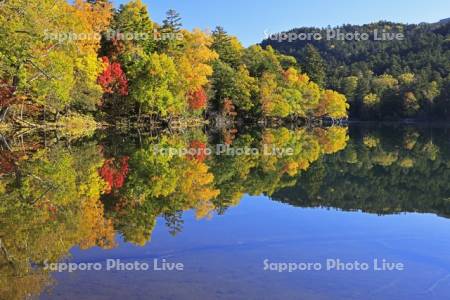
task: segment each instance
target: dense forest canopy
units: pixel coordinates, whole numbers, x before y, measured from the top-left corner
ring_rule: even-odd
[[[98,118],[118,117],[148,117],[155,119],[170,120],[174,118],[199,117],[205,110],[230,116],[237,115],[254,118],[317,118],[328,117],[341,119],[346,118],[348,105],[344,96],[331,90],[323,89],[306,75],[299,72],[298,64],[294,57],[278,54],[273,48],[256,45],[244,48],[237,38],[229,35],[220,26],[209,32],[196,29],[189,31],[182,28],[182,19],[176,11],[170,9],[161,25],[153,21],[146,6],[139,0],[133,0],[115,9],[108,0],[87,1],[45,0],[8,0],[0,6],[0,115],[3,121],[7,116],[23,122],[24,116],[37,121],[47,116],[56,118],[71,113],[94,115]]]
[[[260,44],[264,47],[271,46],[281,53],[294,56],[300,63],[301,69],[317,82],[323,82],[324,86],[342,92],[350,100],[350,117],[364,119],[397,119],[401,118],[444,119],[450,116],[450,29],[450,23],[447,19],[437,23],[405,24],[384,21],[363,25],[345,25],[333,28],[318,28],[310,27],[296,28],[284,34],[299,37],[303,34],[318,34],[321,38],[279,39],[269,37]],[[368,38],[327,38],[327,32],[339,33],[343,35],[356,33],[367,34]],[[404,38],[379,40],[382,32],[392,34],[401,34]]]

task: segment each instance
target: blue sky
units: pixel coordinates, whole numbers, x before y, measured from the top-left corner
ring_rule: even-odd
[[[407,23],[434,22],[444,18],[450,18],[450,0],[380,0],[374,1],[350,0],[341,1],[321,0],[286,0],[282,1],[264,0],[143,0],[147,5],[152,19],[159,23],[163,20],[166,11],[171,8],[177,10],[183,18],[183,27],[188,29],[197,28],[213,28],[217,25],[224,27],[227,32],[236,36],[247,46],[261,41],[265,36],[264,31],[273,33],[290,29],[295,27],[308,26],[324,27],[328,25],[357,24],[363,24],[381,20],[396,21]],[[112,0],[115,5],[128,2],[127,0]]]

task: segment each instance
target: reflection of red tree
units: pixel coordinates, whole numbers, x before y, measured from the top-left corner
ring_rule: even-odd
[[[223,107],[222,109],[224,114],[226,115],[231,116],[235,116],[238,114],[235,111],[235,107],[232,101],[233,100],[227,99],[226,98],[223,102]]]
[[[2,151],[4,152],[0,152],[0,175],[5,174],[11,173],[14,169],[15,166],[13,162],[17,160],[17,157],[12,153],[8,151]]]
[[[189,148],[189,153],[193,153],[193,155],[191,154],[188,155],[188,158],[191,159],[195,159],[198,161],[202,162],[206,159],[207,155],[206,144],[202,142],[197,140],[194,140],[190,143]]]
[[[128,81],[119,63],[111,63],[107,57],[103,57],[102,60],[106,64],[106,68],[103,72],[98,78],[98,82],[103,89],[104,92],[110,94],[117,93],[120,95],[124,96],[128,95]]]
[[[113,190],[117,190],[121,188],[124,184],[127,175],[129,170],[128,161],[130,157],[126,156],[119,159],[109,159],[105,161],[103,166],[99,171],[100,176],[104,179],[108,186],[107,185],[106,193],[110,193]]]
[[[10,105],[14,100],[13,93],[14,95],[14,89],[12,86],[8,85],[7,81],[3,80],[0,80],[0,106],[2,107],[6,107]]]
[[[46,200],[42,202],[37,202],[35,205],[37,208],[47,210],[48,214],[48,219],[51,221],[55,221],[57,217],[58,209],[55,205],[48,200]]]
[[[201,88],[197,90],[188,94],[188,100],[190,108],[196,110],[205,108],[207,103],[207,95],[204,89],[202,88]]]
[[[224,144],[229,145],[231,145],[236,137],[236,135],[238,131],[236,128],[232,128],[232,129],[222,131],[223,135]]]

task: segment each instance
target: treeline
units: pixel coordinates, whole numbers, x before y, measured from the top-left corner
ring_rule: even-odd
[[[345,25],[333,28],[298,28],[291,30],[286,34],[318,33],[324,38],[307,40],[297,39],[293,41],[267,39],[262,42],[263,47],[270,46],[284,54],[296,57],[301,64],[302,68],[315,81],[345,94],[350,102],[350,118],[373,120],[407,118],[428,119],[447,119],[450,115],[450,30],[450,21],[430,24],[409,25],[384,21],[360,26],[352,25]],[[337,33],[344,34],[368,34],[369,39],[359,39],[327,38],[327,32]],[[383,32],[391,34],[403,33],[404,39],[376,40],[374,34],[379,38]]]
[[[139,0],[134,0],[115,9],[108,0],[77,0],[72,3],[64,0],[10,0],[0,5],[0,76],[1,114],[2,120],[7,117],[56,118],[61,114],[72,112],[106,118],[119,116],[165,120],[201,116],[204,111],[218,113],[228,116],[294,118],[346,118],[348,105],[344,96],[331,90],[323,90],[306,75],[299,72],[297,61],[292,57],[279,54],[270,47],[252,46],[245,49],[236,37],[230,36],[219,26],[211,33],[198,30],[189,31],[182,29],[181,17],[171,9],[162,24],[152,21],[145,5]]]

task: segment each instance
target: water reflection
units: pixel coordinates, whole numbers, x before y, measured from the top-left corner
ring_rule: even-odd
[[[450,175],[450,152],[448,130],[420,130],[416,128],[403,128],[395,130],[388,128],[376,131],[357,128],[359,132],[354,133],[346,148],[332,156],[326,156],[312,165],[308,171],[300,174],[295,186],[279,190],[274,194],[273,198],[296,206],[311,207],[323,206],[339,208],[345,210],[360,210],[381,215],[405,212],[433,213],[445,217],[450,217],[450,186],[448,182]]]
[[[202,130],[144,136],[137,134],[120,135],[100,133],[94,139],[75,142],[53,141],[45,146],[35,141],[10,143],[1,152],[0,167],[0,237],[1,241],[0,270],[0,292],[6,299],[22,299],[30,295],[39,295],[48,286],[52,285],[52,275],[42,268],[45,261],[58,261],[68,257],[70,249],[76,246],[86,249],[96,246],[107,249],[117,247],[117,233],[126,242],[142,246],[150,242],[158,217],[164,218],[170,234],[175,235],[183,229],[183,211],[193,210],[197,219],[210,217],[214,214],[226,214],[228,208],[239,204],[244,194],[272,196],[272,200],[286,202],[296,206],[311,207],[320,206],[385,214],[409,211],[428,212],[448,216],[450,208],[450,188],[448,184],[450,159],[447,131],[415,128],[380,129],[360,128],[331,127],[327,128],[303,128],[292,130],[281,128],[242,132],[229,131],[218,134],[208,134]],[[216,144],[227,145],[232,149],[257,149],[260,151],[235,155],[225,155],[204,149],[215,149]],[[172,154],[154,149],[195,150],[183,155]],[[267,154],[263,149],[292,149],[289,155],[280,152]]]

